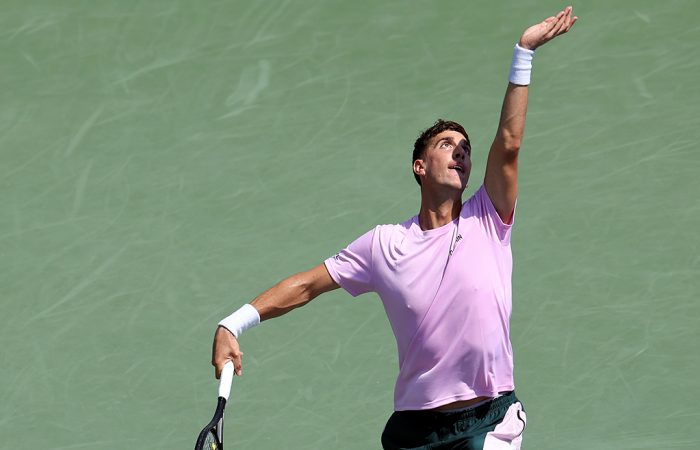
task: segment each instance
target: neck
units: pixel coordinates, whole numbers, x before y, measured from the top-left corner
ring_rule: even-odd
[[[443,226],[455,220],[459,215],[462,207],[461,192],[455,194],[442,196],[430,195],[426,190],[422,190],[421,195],[422,198],[420,211],[418,216],[420,228],[425,231]]]

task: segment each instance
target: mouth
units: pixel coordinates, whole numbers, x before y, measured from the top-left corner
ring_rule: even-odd
[[[459,165],[455,165],[450,167],[449,168],[463,174],[465,173],[465,169],[463,166]]]

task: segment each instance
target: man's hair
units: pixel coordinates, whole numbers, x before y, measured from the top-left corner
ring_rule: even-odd
[[[419,137],[415,140],[412,158],[412,163],[419,159],[423,159],[425,151],[432,138],[443,132],[448,130],[452,131],[456,131],[460,133],[465,137],[468,146],[471,146],[469,137],[463,126],[456,122],[438,119],[433,125],[421,133]],[[414,176],[419,185],[421,185],[420,177],[414,173]]]

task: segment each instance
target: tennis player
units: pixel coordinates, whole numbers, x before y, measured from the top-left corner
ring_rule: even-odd
[[[569,6],[557,14],[527,29],[515,47],[509,79],[496,136],[490,148],[483,185],[465,203],[461,200],[472,169],[470,137],[459,123],[440,120],[420,135],[413,149],[413,172],[421,191],[420,213],[400,224],[377,226],[316,267],[283,280],[220,322],[215,335],[212,359],[217,378],[226,361],[233,360],[236,374],[242,375],[242,354],[237,340],[246,329],[308,303],[322,293],[341,287],[354,296],[375,291],[381,298],[397,342],[400,369],[395,386],[394,407],[381,438],[383,449],[519,449],[526,424],[524,408],[514,393],[513,362],[510,334],[512,260],[510,242],[517,192],[518,157],[524,131],[532,61],[535,49],[570,30],[577,20]]]

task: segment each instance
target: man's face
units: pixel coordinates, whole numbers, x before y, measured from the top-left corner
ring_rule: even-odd
[[[432,138],[425,151],[423,159],[414,161],[414,170],[421,178],[422,186],[431,188],[446,187],[457,189],[461,192],[466,188],[471,169],[471,150],[464,136],[456,131],[448,130],[440,133]]]

